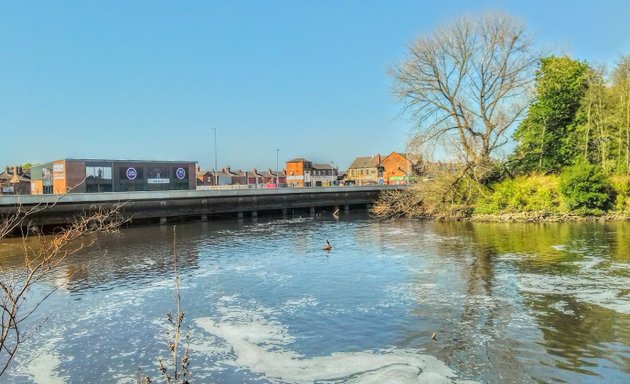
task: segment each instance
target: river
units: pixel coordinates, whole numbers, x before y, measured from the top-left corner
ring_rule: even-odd
[[[630,383],[630,223],[513,224],[417,222],[412,220],[378,221],[359,213],[338,217],[267,219],[177,224],[175,246],[179,261],[184,324],[190,336],[191,374],[197,383]],[[140,372],[158,379],[157,360],[168,357],[166,312],[174,311],[173,226],[126,227],[118,233],[99,236],[98,245],[68,259],[57,272],[35,288],[33,300],[60,285],[29,320],[30,334],[8,372],[0,378],[1,383],[135,383]],[[17,240],[0,245],[0,261],[4,266],[21,265]],[[327,238],[334,247],[330,252],[321,250]]]

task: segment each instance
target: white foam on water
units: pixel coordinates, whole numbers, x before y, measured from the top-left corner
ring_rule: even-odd
[[[315,297],[311,296],[295,299],[290,299],[286,301],[283,306],[283,313],[294,313],[297,311],[302,310],[306,308],[318,306],[319,302]]]
[[[261,311],[232,305],[228,307],[219,307],[220,318],[198,318],[194,320],[195,324],[207,332],[223,340],[231,347],[232,353],[228,356],[222,356],[221,365],[233,365],[260,375],[273,382],[294,383],[354,383],[358,384],[373,383],[463,383],[451,369],[435,357],[419,353],[419,350],[404,350],[394,349],[379,351],[349,352],[339,352],[326,356],[306,358],[288,347],[295,339],[281,323],[268,317],[273,311]],[[212,350],[201,348],[197,351]]]
[[[565,301],[558,301],[558,302],[551,304],[550,307],[551,308],[561,313],[569,315],[575,315],[574,311],[571,310],[566,308],[569,304]]]
[[[55,353],[56,345],[63,340],[60,338],[51,338],[31,354],[35,357],[22,365],[18,366],[17,371],[27,375],[32,378],[33,382],[37,384],[62,384],[67,381],[59,375],[58,371],[61,364],[61,359],[59,355]]]
[[[591,269],[592,273],[585,274],[565,275],[544,275],[529,273],[525,273],[520,276],[518,284],[520,289],[523,291],[540,294],[554,294],[572,296],[581,301],[607,308],[620,313],[630,314],[630,297],[622,294],[630,285],[630,278],[621,276],[613,277],[608,276],[603,272],[596,273],[597,269]]]

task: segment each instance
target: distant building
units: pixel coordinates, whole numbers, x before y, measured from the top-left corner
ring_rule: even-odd
[[[213,171],[208,171],[209,175],[207,175],[208,185],[213,185],[222,186],[233,185],[235,182],[234,178],[237,176],[237,172],[231,171],[230,167],[226,167],[217,172]]]
[[[201,170],[200,167],[197,167],[196,175],[197,181],[197,186],[208,186],[215,185],[216,181],[216,179],[213,174],[213,172],[209,171]]]
[[[196,162],[178,161],[109,160],[101,159],[64,159],[42,164],[34,165],[31,169],[31,186],[32,194],[54,194],[108,192],[139,191],[179,190],[196,190]]]
[[[302,158],[296,158],[286,162],[286,182],[289,187],[299,187],[326,186],[337,185],[337,178],[338,170],[332,164],[314,164],[309,160]]]
[[[286,173],[287,185],[290,187],[302,187],[311,185],[311,176],[312,162],[306,159],[302,158],[296,158],[286,162]]]
[[[347,174],[347,171],[338,171],[337,179],[337,183],[340,185],[345,185],[346,178]]]
[[[243,171],[239,169],[240,170],[234,171],[230,171],[231,175],[232,185],[248,185],[248,178],[247,171]]]
[[[263,173],[264,178],[264,182],[267,184],[278,184],[281,186],[286,186],[287,179],[286,174],[286,170],[282,170],[276,171],[269,169]]]
[[[376,155],[372,156],[357,157],[350,166],[347,171],[345,178],[345,183],[348,184],[364,185],[373,184],[384,184],[383,174],[384,168],[381,162],[381,158],[380,153]]]
[[[338,170],[333,165],[329,164],[313,164],[311,170],[310,174],[311,178],[311,186],[321,187],[337,185]]]
[[[420,156],[400,153],[394,151],[380,161],[383,168],[383,180],[384,184],[407,184],[414,180],[415,177],[421,174],[422,168],[422,162]]]
[[[24,169],[20,166],[14,166],[12,167],[6,167],[4,171],[0,175],[0,195],[13,195],[15,194],[22,195],[31,193],[31,187],[30,172]]]

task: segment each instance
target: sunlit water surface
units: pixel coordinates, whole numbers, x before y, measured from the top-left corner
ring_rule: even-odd
[[[193,223],[176,225],[176,248],[180,265],[182,306],[191,340],[191,372],[196,383],[527,383],[531,382],[630,383],[630,224],[446,224],[411,221],[379,222],[362,215],[347,215],[340,218],[300,218],[234,222]],[[167,357],[165,313],[174,311],[173,226],[126,228],[118,234],[102,236],[97,246],[72,258],[34,293],[42,294],[55,285],[62,285],[30,319],[31,334],[8,373],[0,381],[10,383],[135,383],[140,373],[158,378],[157,359]],[[20,265],[16,240],[0,245],[0,261],[5,265]],[[327,238],[335,248],[328,253],[320,249]]]

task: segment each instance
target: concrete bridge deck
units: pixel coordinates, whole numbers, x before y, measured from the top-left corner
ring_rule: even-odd
[[[16,213],[19,207],[22,211],[37,207],[38,212],[29,217],[30,225],[40,225],[63,224],[71,222],[79,215],[98,209],[110,209],[123,203],[122,212],[124,216],[133,220],[159,220],[162,224],[173,218],[198,218],[204,221],[213,216],[231,214],[241,217],[245,215],[258,216],[258,212],[273,212],[287,214],[295,210],[307,210],[312,214],[325,207],[333,209],[347,210],[352,206],[365,206],[373,203],[384,190],[400,189],[404,186],[357,186],[298,188],[253,189],[139,192],[75,193],[64,195],[40,195],[0,196],[0,218]]]

